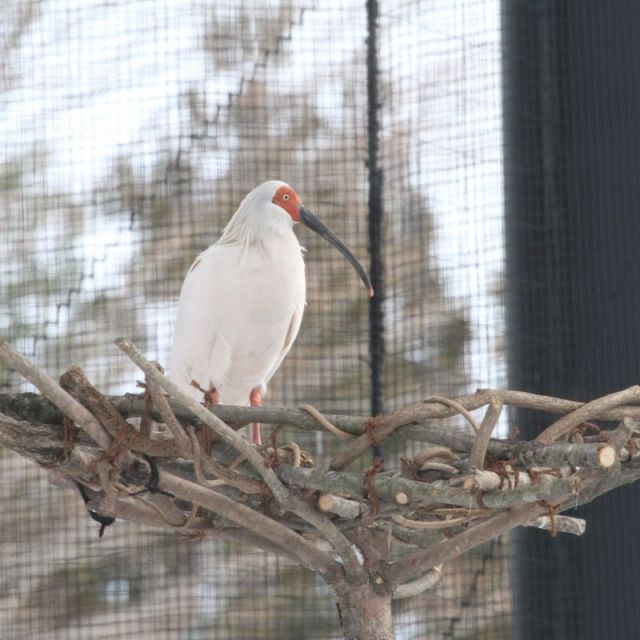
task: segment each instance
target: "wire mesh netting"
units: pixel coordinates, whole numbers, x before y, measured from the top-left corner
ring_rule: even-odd
[[[1,240],[0,245],[0,324],[2,335],[54,377],[76,362],[105,394],[133,391],[139,374],[112,344],[116,336],[128,336],[152,359],[167,363],[181,282],[194,257],[216,239],[243,196],[264,179],[282,179],[295,186],[307,205],[365,261],[368,240],[367,11],[362,2],[184,2],[177,0],[10,1],[2,6],[2,145],[0,149]],[[502,274],[502,198],[500,32],[498,0],[411,0],[379,4],[379,167],[382,172],[385,343],[384,398],[387,411],[435,394],[450,396],[504,382]],[[0,634],[3,638],[104,639],[136,635],[141,638],[340,638],[338,617],[327,587],[309,573],[282,559],[232,543],[181,540],[177,534],[119,522],[99,539],[78,493],[8,450],[0,450]],[[307,249],[307,308],[297,343],[270,385],[268,404],[293,406],[306,401],[327,412],[367,415],[371,407],[368,300],[342,256],[304,230],[298,233]],[[447,567],[445,580],[429,593],[398,604],[395,621],[397,638],[509,638],[510,604],[506,541],[497,541],[473,551]],[[0,392],[31,391],[12,371],[0,369]],[[303,437],[304,447],[321,455],[332,445],[320,435]]]

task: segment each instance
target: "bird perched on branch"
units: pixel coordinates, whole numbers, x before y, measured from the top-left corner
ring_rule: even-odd
[[[224,230],[220,239],[197,257],[189,270],[181,290],[170,362],[170,378],[195,398],[202,398],[202,392],[210,403],[260,406],[269,381],[288,353],[298,333],[305,305],[305,270],[301,247],[293,230],[294,225],[300,222],[324,238],[342,253],[353,266],[372,297],[373,291],[368,275],[358,260],[340,239],[304,207],[298,194],[284,182],[270,180],[257,187],[246,196]],[[260,425],[253,424],[253,443],[261,444]]]

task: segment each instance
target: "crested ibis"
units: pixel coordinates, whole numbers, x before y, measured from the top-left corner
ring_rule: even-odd
[[[324,238],[343,254],[352,265],[372,296],[373,290],[366,271],[347,246],[317,218],[306,209],[294,189],[282,181],[267,181],[257,187],[246,196],[224,229],[221,238],[197,257],[188,272],[181,290],[170,361],[170,378],[194,398],[201,398],[203,389],[210,403],[260,406],[268,383],[290,350],[299,330],[305,305],[305,269],[301,247],[293,230],[295,224],[300,222]],[[260,424],[253,424],[252,436],[254,444],[261,445]]]

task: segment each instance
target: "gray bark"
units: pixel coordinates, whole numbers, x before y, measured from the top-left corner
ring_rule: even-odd
[[[210,410],[183,393],[125,339],[117,343],[144,372],[150,396],[110,398],[96,390],[77,367],[63,374],[61,387],[9,345],[0,343],[0,358],[38,387],[47,398],[31,394],[0,396],[0,443],[84,488],[89,508],[96,513],[189,533],[243,541],[291,559],[322,576],[333,589],[347,639],[387,640],[393,637],[391,598],[411,597],[434,585],[440,577],[441,565],[480,544],[520,526],[536,526],[581,535],[585,524],[574,519],[559,520],[556,514],[640,478],[640,435],[635,421],[640,411],[640,387],[633,387],[584,404],[518,392],[485,390],[454,400],[437,397],[378,418],[323,416],[311,407],[303,410],[214,406]],[[301,429],[325,429],[346,444],[332,460],[314,461],[294,443],[257,448],[235,432],[238,426],[254,420],[282,423]],[[561,415],[536,442],[512,442],[489,437],[504,405],[526,406]],[[394,470],[343,471],[345,465],[386,437],[411,438],[430,444]],[[623,418],[616,430],[602,432],[595,438],[580,432],[583,420]],[[461,412],[474,429],[456,429],[433,422]],[[150,417],[167,425],[160,440],[151,426]],[[468,412],[486,406],[485,419],[479,424]],[[135,415],[143,419],[139,428],[125,419]],[[214,436],[208,443],[200,444],[203,435]]]
[[[354,586],[344,583],[332,586],[344,635],[345,640],[394,640],[391,603],[391,594],[382,595],[377,593],[368,585]]]

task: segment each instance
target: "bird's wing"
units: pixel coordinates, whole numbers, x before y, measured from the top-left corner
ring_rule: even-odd
[[[233,404],[247,402],[251,388],[265,383],[273,374],[291,346],[300,326],[305,297],[304,268],[298,245],[284,248],[296,259],[291,261],[266,257],[259,252],[242,252],[241,248],[230,245],[213,245],[195,261],[184,282],[179,303],[170,369],[171,378],[185,390],[193,379],[206,389],[210,383],[219,389],[222,403]]]
[[[213,353],[219,375],[223,377],[230,364],[231,352],[224,338],[216,328],[219,324],[220,309],[225,306],[222,302],[226,296],[221,276],[224,271],[225,256],[218,251],[214,245],[198,256],[191,267],[182,286],[174,333],[170,363],[170,377],[186,391],[190,391],[194,397],[201,398],[201,393],[189,386],[193,379],[204,387],[208,386],[211,376],[210,365]]]
[[[265,377],[265,384],[267,384],[280,366],[291,348],[296,338],[300,328],[306,302],[303,300],[296,309],[291,319],[285,339],[282,346],[282,349],[277,359]]]

